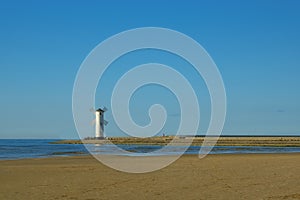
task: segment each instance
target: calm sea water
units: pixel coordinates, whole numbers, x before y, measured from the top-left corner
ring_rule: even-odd
[[[49,157],[56,156],[88,155],[89,153],[85,146],[81,144],[51,144],[49,143],[58,140],[24,140],[20,139],[16,140],[12,139],[2,139],[0,142],[0,160],[31,158]],[[293,153],[300,152],[300,147],[263,147],[221,146],[217,146],[209,153],[214,154],[238,154],[261,153]],[[134,152],[134,155],[141,155],[144,153],[150,153],[162,148],[162,146],[154,145],[118,145],[123,149],[130,152]],[[113,145],[95,145],[91,144],[86,146],[91,152],[101,154],[118,154],[118,153]],[[172,155],[177,154],[183,151],[184,147],[177,146],[175,147],[164,148],[160,155]],[[184,154],[197,154],[201,146],[190,146]],[[153,153],[152,155],[158,155]]]

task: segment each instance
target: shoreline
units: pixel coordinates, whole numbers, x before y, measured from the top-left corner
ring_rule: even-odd
[[[29,162],[34,161],[32,162],[39,161],[54,160],[75,159],[93,159],[98,160],[91,154],[84,154],[80,155],[54,156],[44,157],[28,158],[10,159],[0,160],[0,165],[7,162],[22,161]],[[179,159],[182,157],[191,157],[196,158],[200,160],[205,158],[206,157],[212,157],[216,156],[219,157],[226,156],[224,157],[231,156],[238,156],[236,157],[243,156],[270,156],[283,156],[296,155],[300,157],[300,152],[291,152],[287,153],[250,153],[246,154],[240,153],[232,154],[228,153],[224,154],[209,154],[202,158],[198,158],[198,154],[185,154],[181,155]],[[119,158],[126,157],[132,157],[134,156],[124,155],[104,155],[108,157],[110,156],[116,158],[121,157]],[[175,156],[173,155],[157,155],[155,156],[143,156],[144,158],[163,157],[161,156],[170,157]],[[139,159],[139,156],[135,157]]]
[[[7,159],[0,159],[0,165],[1,163],[2,162],[9,161],[36,160],[48,159],[73,158],[77,158],[90,157],[96,159],[95,156],[97,156],[89,153],[83,154],[85,153],[78,153],[80,154],[74,153],[76,154],[64,155],[52,155],[40,157],[15,158]],[[259,156],[260,155],[283,155],[281,156],[288,155],[292,155],[299,154],[298,156],[300,157],[300,152],[288,152],[284,153],[280,152],[279,153],[273,152],[275,153],[222,153],[208,154],[204,157],[211,156],[224,156],[237,155],[241,156],[245,155],[246,156],[251,155],[255,156],[255,155]],[[108,154],[103,156],[122,157],[134,157],[139,158],[140,156],[122,155],[112,154]],[[177,155],[168,154],[165,155],[159,155],[141,156],[143,157],[164,157],[175,156]],[[200,154],[183,154],[179,157],[196,157]]]
[[[215,137],[209,137],[205,144],[202,144],[204,139],[203,137],[175,137],[167,136],[165,137],[139,138],[110,138],[99,140],[92,139],[88,140],[40,140],[37,142],[34,140],[22,141],[13,141],[11,146],[6,153],[4,150],[0,157],[0,160],[15,160],[31,158],[36,158],[67,157],[79,155],[82,156],[88,155],[91,153],[96,154],[98,153],[114,155],[120,155],[120,152],[116,151],[110,144],[120,145],[120,147],[129,153],[136,153],[130,156],[142,156],[138,153],[149,153],[148,156],[156,156],[160,154],[159,156],[166,156],[174,154],[179,155],[183,150],[187,150],[184,154],[197,155],[200,149],[205,146],[211,147],[217,138]],[[247,136],[241,137],[234,137],[220,137],[215,146],[210,154],[239,154],[243,155],[250,154],[287,154],[296,152],[300,152],[300,137],[269,137],[263,136],[257,137],[251,137]],[[163,152],[156,152],[168,144],[168,146]],[[6,145],[10,145],[10,141],[2,141],[2,144]],[[35,151],[31,153],[30,146],[34,147]],[[85,146],[82,144],[90,144],[92,145]],[[169,144],[171,140],[174,140],[172,144]]]

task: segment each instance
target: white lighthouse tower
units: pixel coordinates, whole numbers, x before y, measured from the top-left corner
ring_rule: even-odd
[[[105,107],[104,109],[100,109],[100,108],[95,111],[96,118],[95,121],[95,138],[98,139],[104,139],[104,125],[108,124],[107,123],[104,119],[104,112],[106,111]]]

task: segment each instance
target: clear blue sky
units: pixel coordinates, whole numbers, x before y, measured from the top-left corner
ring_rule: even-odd
[[[300,134],[300,48],[300,1],[283,1],[171,1],[105,1],[101,2],[91,1],[0,1],[0,87],[1,95],[0,102],[0,138],[77,138],[72,116],[72,90],[75,77],[81,63],[87,55],[98,43],[115,34],[125,30],[139,27],[154,26],[169,28],[185,33],[199,42],[210,54],[218,66],[223,78],[227,92],[228,104],[227,118],[223,134]],[[161,88],[153,86],[142,89],[136,93],[132,101],[132,111],[138,124],[147,123],[147,107],[158,99],[170,103],[165,105],[170,115],[164,131],[171,132],[177,129],[179,119],[177,103],[173,96]],[[97,93],[97,106],[107,105],[113,82],[121,73],[116,65],[125,65],[129,70],[132,64],[142,64],[141,61],[156,61],[172,65],[179,70],[184,63],[176,57],[155,51],[142,51],[124,58],[120,58],[107,74]],[[191,70],[183,70],[182,73],[186,74],[192,81],[193,86],[199,90],[198,97],[203,98],[202,116],[209,115],[209,99],[206,92],[202,91],[203,83]],[[106,117],[110,123],[106,128],[107,134],[114,135],[120,134],[113,121],[109,110]],[[208,117],[203,117],[203,124],[199,130],[200,134],[207,125]],[[102,100],[99,96],[99,91],[107,95]],[[157,94],[154,98],[142,94]]]

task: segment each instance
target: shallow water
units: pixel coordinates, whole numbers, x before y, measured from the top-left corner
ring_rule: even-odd
[[[34,158],[58,156],[87,155],[89,151],[95,154],[102,154],[125,155],[137,156],[150,155],[173,155],[180,154],[187,148],[184,154],[198,154],[201,147],[199,146],[183,147],[185,146],[174,146],[170,147],[155,145],[119,145],[117,146],[127,152],[122,152],[117,149],[114,145],[99,145],[89,144],[85,146],[81,144],[51,144],[49,143],[58,140],[37,140],[11,139],[7,140],[2,138],[0,141],[0,160],[16,159],[29,158]],[[215,146],[209,154],[239,154],[262,153],[291,153],[300,152],[300,147],[266,147],[244,146]]]
[[[80,145],[58,144],[51,144],[49,143],[58,140],[48,140],[42,139],[44,140],[34,139],[35,140],[29,139],[0,139],[0,160],[12,159],[33,158],[45,157],[56,156],[67,156],[77,154],[87,154],[88,152],[84,146],[85,145]]]

